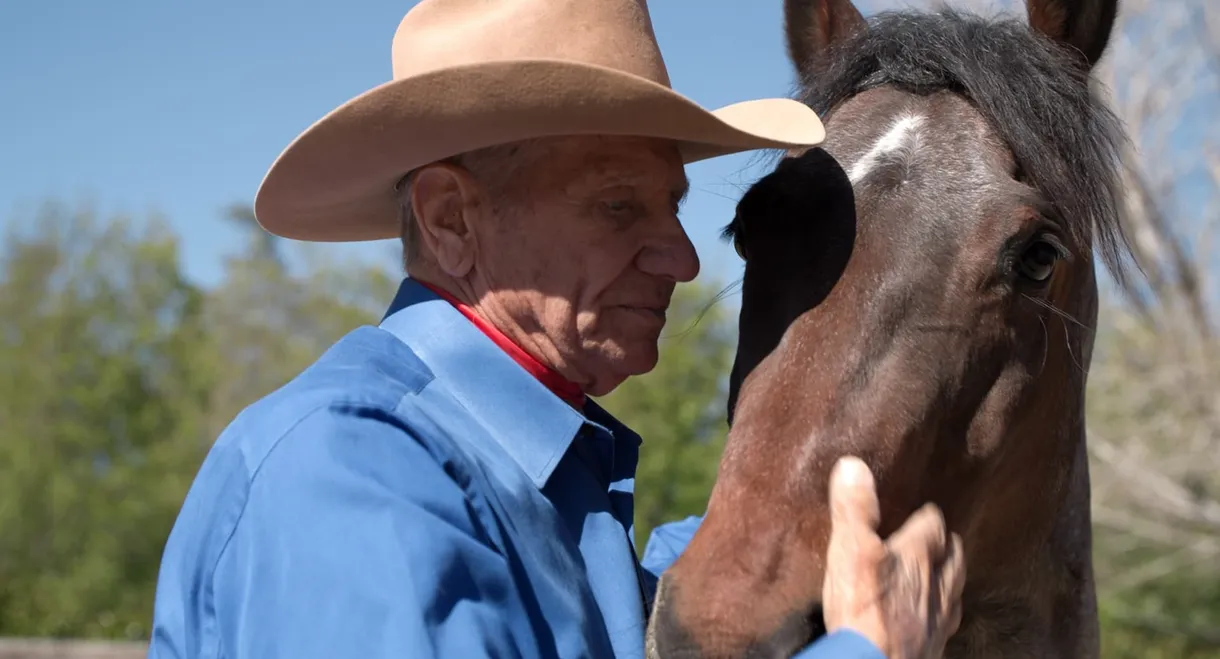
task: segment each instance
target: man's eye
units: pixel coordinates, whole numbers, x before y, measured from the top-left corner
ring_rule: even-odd
[[[632,210],[633,205],[630,201],[624,200],[612,200],[603,202],[604,207],[612,213],[624,213]]]

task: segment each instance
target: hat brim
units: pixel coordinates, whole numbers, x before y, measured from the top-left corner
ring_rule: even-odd
[[[752,149],[791,149],[820,145],[826,133],[813,110],[795,100],[778,98],[749,101],[710,111],[663,85],[612,69],[557,60],[513,60],[455,67],[385,83],[348,101],[309,127],[284,150],[269,169],[256,195],[254,212],[261,226],[272,234],[291,239],[324,242],[366,241],[398,237],[400,231],[393,186],[410,170],[463,152],[519,140],[549,136],[593,134],[645,136],[676,141],[685,163]]]

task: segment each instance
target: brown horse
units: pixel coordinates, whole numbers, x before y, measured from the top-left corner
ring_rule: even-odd
[[[1089,658],[1099,654],[1093,578],[1084,407],[1098,297],[1093,255],[1097,252],[1121,284],[1127,245],[1118,221],[1115,192],[1121,125],[1089,91],[1090,72],[1107,45],[1118,0],[1028,0],[1028,20],[982,18],[952,11],[884,13],[866,21],[849,0],[788,0],[785,10],[789,52],[803,82],[804,99],[826,119],[828,138],[822,148],[787,157],[743,196],[727,232],[745,259],[739,347],[731,378],[730,435],[704,521],[681,557],[662,577],[648,636],[651,657],[786,657],[821,633],[820,600],[829,523],[826,486],[834,459],[849,453],[863,457],[877,476],[884,534],[890,533],[924,502],[936,502],[964,543],[968,576],[962,624],[946,652],[949,657]]]

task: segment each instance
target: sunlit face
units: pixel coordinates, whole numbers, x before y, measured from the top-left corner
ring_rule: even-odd
[[[688,185],[677,148],[673,144],[635,137],[560,137],[533,145],[520,176],[490,204],[489,217],[474,227],[478,249],[473,270],[485,285],[479,304],[506,315],[525,335],[524,345],[543,345],[558,369],[593,395],[606,394],[629,376],[650,371],[657,363],[659,337],[676,283],[692,280],[700,269],[697,255],[677,216]]]

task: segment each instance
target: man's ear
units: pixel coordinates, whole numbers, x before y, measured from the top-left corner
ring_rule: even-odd
[[[413,177],[410,200],[420,239],[436,264],[448,275],[455,278],[464,278],[474,266],[477,249],[476,233],[473,226],[478,194],[477,184],[466,170],[447,163],[429,164],[417,171]]]

